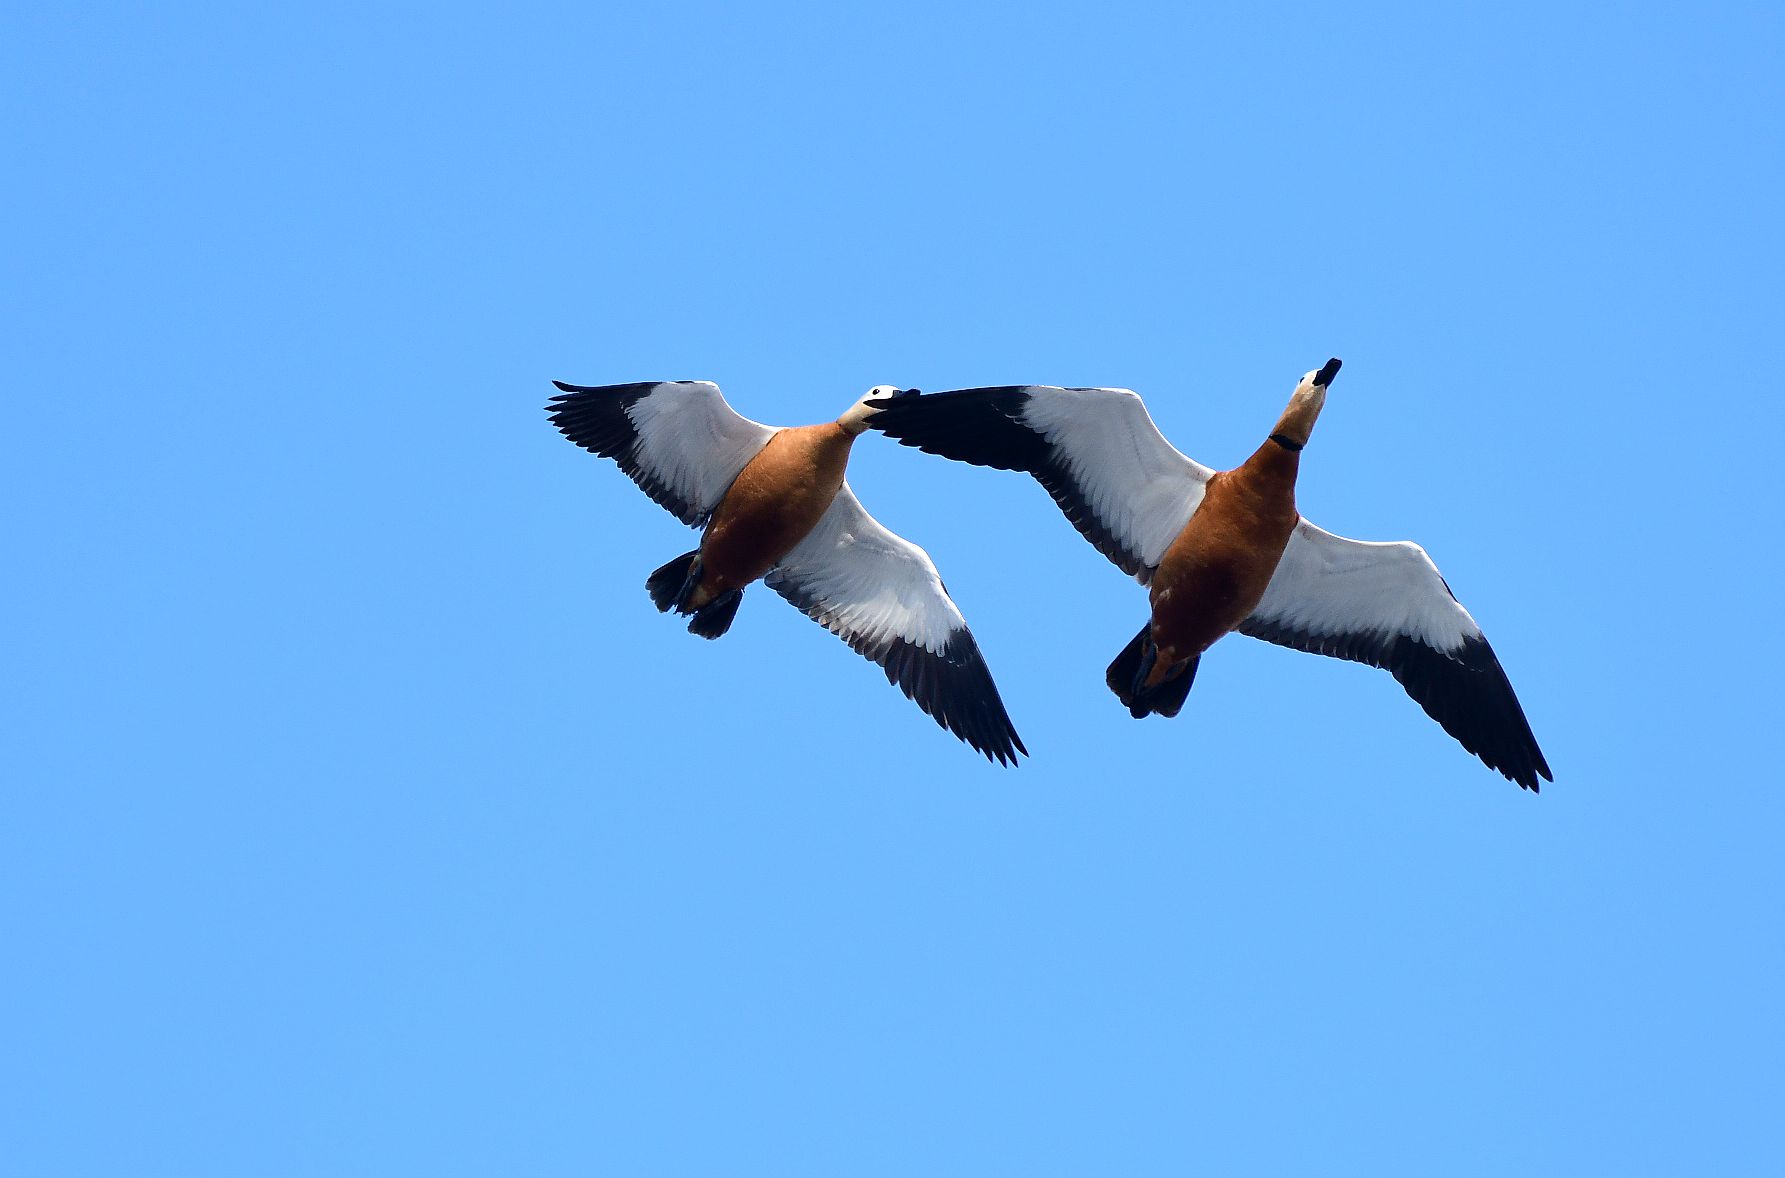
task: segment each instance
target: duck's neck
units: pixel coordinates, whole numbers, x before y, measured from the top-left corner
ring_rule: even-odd
[[[867,421],[876,411],[859,402],[838,418],[835,423],[839,427],[848,435],[851,441],[857,436],[866,431],[868,427]]]
[[[1311,385],[1304,388],[1298,388],[1270,434],[1271,444],[1297,453],[1308,441],[1315,423],[1324,405],[1325,389],[1317,385]]]
[[[816,451],[821,467],[828,472],[827,478],[833,476],[839,484],[848,463],[854,442],[862,431],[838,421],[809,427],[816,439]]]
[[[1265,441],[1243,465],[1253,485],[1262,488],[1273,487],[1292,496],[1299,469],[1300,457],[1324,402],[1325,390],[1317,386],[1308,386],[1297,390]]]
[[[1278,487],[1292,495],[1299,471],[1300,447],[1286,445],[1284,436],[1274,432],[1246,461],[1240,469],[1247,472],[1249,482],[1259,488]]]

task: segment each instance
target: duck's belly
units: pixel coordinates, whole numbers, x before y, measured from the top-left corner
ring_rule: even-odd
[[[741,471],[710,520],[699,549],[703,575],[692,605],[745,585],[765,575],[812,531],[834,500],[842,483],[848,448],[835,455],[829,438],[809,436],[807,427],[783,430]]]
[[[1195,657],[1239,625],[1260,602],[1296,524],[1295,510],[1247,511],[1225,505],[1211,494],[1167,551],[1151,581],[1152,635],[1164,665]]]

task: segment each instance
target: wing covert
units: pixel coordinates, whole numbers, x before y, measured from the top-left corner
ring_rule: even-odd
[[[909,446],[964,462],[1030,473],[1041,483],[1073,525],[1107,558],[1144,583],[1196,508],[1212,470],[1180,453],[1159,433],[1140,398],[1130,390],[1016,386],[998,386],[881,400],[869,425]]]
[[[1388,669],[1417,703],[1469,752],[1522,787],[1537,791],[1539,778],[1554,780],[1506,674],[1478,624],[1458,602],[1424,549],[1410,542],[1375,543],[1352,540],[1324,531],[1304,519],[1298,524],[1259,605],[1239,627],[1242,633],[1291,648]]]
[[[943,586],[933,563],[922,549],[891,532],[867,514],[846,483],[813,531],[765,578],[765,584],[886,671],[887,677],[935,721],[990,759],[1010,765],[1026,751],[1013,726],[971,632]]]
[[[702,525],[743,467],[778,431],[738,415],[725,401],[716,385],[706,381],[650,382],[604,386],[579,386],[553,381],[563,394],[552,398],[546,407],[556,428],[575,444],[600,456],[615,459],[623,471],[655,501],[692,527]]]

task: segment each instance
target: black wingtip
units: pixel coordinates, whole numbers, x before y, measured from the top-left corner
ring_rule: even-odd
[[[1541,783],[1538,778],[1553,784],[1554,778],[1546,760],[1540,750],[1536,750],[1533,744],[1535,752],[1535,763],[1532,767],[1533,771],[1529,773],[1522,779],[1515,779],[1520,786],[1538,795],[1541,791]]]
[[[1003,746],[994,749],[982,747],[978,750],[990,760],[1004,768],[1020,768],[1019,754],[1026,756],[1030,755],[1027,749],[1013,727],[1007,727],[1003,735],[1005,739]]]
[[[1369,633],[1320,635],[1255,616],[1242,623],[1240,632],[1290,648],[1387,669],[1418,706],[1465,750],[1507,780],[1532,793],[1540,792],[1540,781],[1555,781],[1502,665],[1483,635],[1468,636],[1454,649],[1440,650],[1411,635],[1401,634],[1388,641]]]
[[[936,723],[992,762],[1005,767],[1016,767],[1018,754],[1029,755],[1009,717],[979,649],[968,629],[953,630],[941,653],[899,637],[884,646],[842,634],[854,649],[880,664],[888,679]],[[810,615],[797,593],[789,595],[784,587],[781,591]]]

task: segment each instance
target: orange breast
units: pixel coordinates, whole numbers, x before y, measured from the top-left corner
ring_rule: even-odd
[[[809,533],[830,506],[842,484],[853,438],[834,423],[783,429],[742,469],[710,519],[701,544],[702,580],[689,604],[696,607],[713,597],[761,578]]]
[[[1254,609],[1264,593],[1299,518],[1294,505],[1294,473],[1247,465],[1214,475],[1197,510],[1168,549],[1150,582],[1153,639],[1160,652],[1160,669],[1198,655],[1239,624]]]

